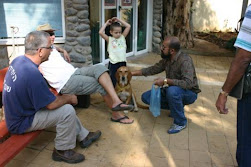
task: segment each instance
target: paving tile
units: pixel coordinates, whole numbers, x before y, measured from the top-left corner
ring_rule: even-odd
[[[220,119],[216,117],[210,117],[212,118],[206,117],[205,120],[205,126],[207,131],[207,135],[210,136],[220,135],[224,136],[224,130]]]
[[[161,115],[157,117],[156,122],[157,124],[161,124],[165,125],[170,126],[172,121],[171,122],[172,119],[168,116],[170,115],[170,111],[168,110],[161,110]]]
[[[168,148],[164,146],[163,147],[159,146],[161,147],[157,146],[153,146],[151,147],[150,147],[148,151],[148,155],[153,156],[159,157],[162,158],[168,158],[170,155],[170,150],[168,150]]]
[[[169,160],[167,158],[163,158],[155,156],[151,155],[153,156],[149,156],[146,160],[145,163],[145,167],[169,167]]]
[[[221,166],[225,165],[223,166],[234,166],[232,157],[230,153],[211,153],[212,163],[214,164],[213,167],[215,164],[215,167]]]
[[[83,162],[75,164],[69,164],[65,163],[61,164],[61,167],[98,167],[100,165],[100,161],[96,160],[92,160],[88,159],[87,161],[87,159],[83,161]]]
[[[152,130],[153,135],[160,137],[160,138],[163,137],[165,138],[169,136],[167,132],[168,128],[172,125],[170,124],[171,125],[159,124],[157,122],[154,126],[153,131]]]
[[[209,150],[211,153],[229,153],[229,150],[225,136],[217,135],[213,136],[208,136],[208,140]]]
[[[40,150],[40,151],[46,147],[50,142],[54,141],[54,139],[56,135],[57,134],[53,132],[43,131],[39,136],[28,145],[28,147],[38,150]]]
[[[211,157],[209,152],[207,151],[190,151],[190,163],[194,162],[195,165],[195,162],[202,162],[207,164],[211,164]]]
[[[153,133],[153,135],[151,139],[149,147],[151,148],[152,147],[164,148],[168,148],[169,147],[170,139],[170,135],[166,133],[163,134],[163,131],[162,134],[163,135],[160,135]]]
[[[129,165],[123,165],[123,163],[121,167],[144,167],[144,165],[142,166]]]
[[[27,167],[51,167],[50,164],[44,163],[43,165],[31,163],[26,166]]]
[[[226,137],[236,138],[237,134],[236,128],[234,127],[230,128],[232,127],[227,127],[229,128],[224,128],[224,133]]]
[[[106,165],[110,164],[108,165],[117,166],[121,166],[124,161],[126,157],[126,151],[119,149],[110,149],[112,150],[107,150],[102,158],[100,162],[102,163],[98,165],[98,166],[102,165],[101,166],[106,164]]]
[[[55,146],[55,145],[54,141],[50,141],[52,142],[49,142],[47,146],[46,145],[45,149],[53,151],[53,150]]]
[[[226,165],[216,164],[212,164],[212,167],[238,167],[236,166],[230,165]]]
[[[41,151],[37,150],[36,150],[28,148],[24,148],[21,152],[14,157],[15,160],[18,160],[23,161],[28,163],[32,161],[39,153]]]
[[[131,141],[131,145],[142,148],[149,147],[152,136],[134,136]]]
[[[189,131],[189,150],[192,151],[201,151],[205,152],[209,150],[208,142],[207,139],[207,135],[205,130],[192,130],[194,131]]]
[[[171,134],[170,137],[170,143],[169,148],[172,149],[188,149],[188,128],[183,129],[181,132],[175,134]]]
[[[189,162],[189,150],[177,149],[170,149],[169,152],[170,150],[170,154],[169,159],[182,160]]]
[[[189,160],[182,160],[169,158],[168,161],[168,167],[189,167]]]
[[[48,166],[49,166],[53,164],[54,162],[51,157],[52,155],[52,151],[44,149],[45,150],[41,151],[31,163],[36,165],[45,166],[43,165]]]
[[[98,161],[102,160],[103,157],[106,152],[106,151],[99,150],[97,147],[96,149],[90,148],[92,149],[87,149],[84,153],[85,156],[87,160],[94,160]]]
[[[6,166],[7,167],[24,167],[28,166],[28,163],[24,161],[15,159],[11,160]]]
[[[206,162],[190,162],[190,167],[212,167],[211,161],[210,163]]]
[[[237,144],[236,137],[234,138],[231,136],[227,136],[226,140],[227,138],[227,141],[230,152],[231,155],[235,166],[238,166],[236,159],[236,152]]]
[[[145,161],[147,158],[147,153],[145,152],[134,150],[135,151],[130,150],[127,154],[123,163],[123,165],[132,166],[144,166],[145,162]]]

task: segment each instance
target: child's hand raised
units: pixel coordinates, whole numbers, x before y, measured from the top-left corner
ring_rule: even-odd
[[[106,22],[107,25],[111,25],[112,23],[112,19],[108,19]]]
[[[110,20],[112,20],[112,22],[119,22],[119,19],[116,17],[114,17]]]

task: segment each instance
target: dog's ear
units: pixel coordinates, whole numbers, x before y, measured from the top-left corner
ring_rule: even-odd
[[[131,81],[132,75],[131,71],[130,71],[128,67],[128,73],[127,78],[128,76],[128,81]]]
[[[119,74],[120,68],[118,68],[115,75],[117,82],[119,82]]]

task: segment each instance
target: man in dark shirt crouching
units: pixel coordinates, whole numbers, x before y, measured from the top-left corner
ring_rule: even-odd
[[[160,86],[164,86],[161,90],[161,109],[170,109],[171,115],[174,120],[173,124],[168,131],[169,134],[177,133],[186,128],[187,122],[184,112],[184,105],[193,104],[197,98],[197,94],[202,91],[199,88],[196,75],[194,66],[191,57],[185,54],[180,51],[180,40],[176,37],[167,37],[163,42],[161,46],[161,55],[162,59],[157,63],[153,66],[132,72],[133,76],[145,76],[154,75],[166,71],[166,78],[158,78],[154,80],[154,84]],[[147,104],[150,104],[151,90],[143,93],[142,96],[142,101]]]

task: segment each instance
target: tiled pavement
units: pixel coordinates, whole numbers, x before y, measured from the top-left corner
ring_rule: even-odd
[[[49,129],[45,131],[31,144],[16,156],[7,166],[10,167],[21,166],[38,167],[66,167],[70,166],[99,167],[197,167],[231,167],[238,166],[235,159],[236,139],[236,100],[229,96],[227,105],[230,110],[229,114],[225,115],[219,115],[215,107],[215,102],[221,87],[225,79],[232,57],[225,57],[221,55],[215,56],[203,56],[193,54],[192,57],[195,65],[200,87],[202,91],[199,95],[197,101],[193,104],[185,107],[185,112],[188,119],[188,127],[179,133],[170,135],[166,132],[172,122],[172,118],[168,117],[170,111],[164,110],[161,111],[161,116],[154,118],[148,110],[141,109],[137,112],[133,112],[129,113],[129,117],[134,118],[135,122],[130,125],[125,125],[109,121],[111,116],[100,95],[96,94],[91,96],[91,106],[87,109],[76,109],[79,117],[86,128],[93,131],[98,129],[102,131],[102,135],[100,139],[87,149],[82,149],[77,145],[76,150],[84,154],[87,158],[84,162],[74,165],[61,162],[55,162],[51,159],[51,155],[54,145],[55,129]],[[161,58],[157,55],[151,53],[146,55],[129,58],[128,66],[133,70],[148,66],[156,62]],[[151,88],[152,80],[158,76],[164,76],[163,73],[156,76],[144,77],[133,77],[132,84],[133,88],[139,102],[141,93],[146,90]]]

